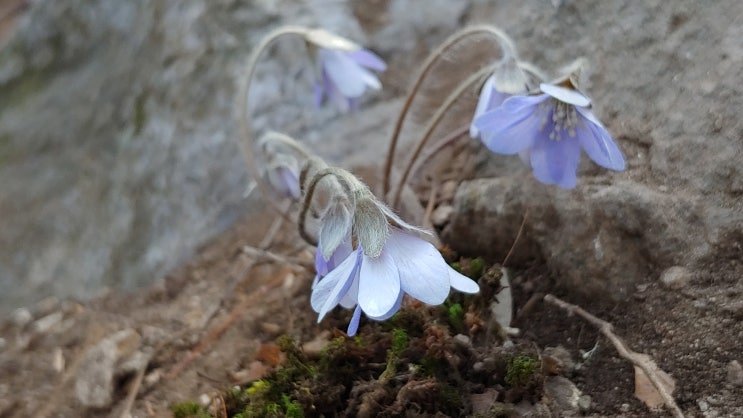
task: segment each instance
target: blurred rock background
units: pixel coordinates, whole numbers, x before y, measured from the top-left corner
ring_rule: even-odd
[[[524,58],[553,70],[582,55],[593,64],[586,86],[597,112],[627,155],[628,171],[609,174],[587,163],[575,193],[539,186],[516,160],[493,156],[480,174],[493,177],[463,184],[452,204],[456,210],[443,235],[461,251],[503,257],[513,241],[526,208],[530,208],[522,259],[542,259],[566,286],[623,298],[635,284],[677,265],[697,274],[709,273],[718,258],[735,263],[743,244],[742,208],[743,92],[740,81],[743,2],[725,0],[708,7],[692,0],[674,2],[506,0],[304,0],[208,0],[126,2],[115,0],[15,0],[2,17],[3,44],[0,64],[0,314],[49,295],[91,297],[106,289],[131,289],[152,282],[192,255],[198,246],[258,206],[255,195],[246,200],[247,171],[237,146],[235,90],[251,47],[270,29],[286,23],[321,26],[367,45],[390,63],[383,93],[369,99],[363,111],[342,118],[332,109],[314,110],[311,101],[311,65],[300,42],[285,42],[265,55],[251,99],[258,128],[277,128],[314,144],[323,156],[349,164],[381,157],[387,131],[416,65],[435,45],[466,23],[495,23],[514,37]]]

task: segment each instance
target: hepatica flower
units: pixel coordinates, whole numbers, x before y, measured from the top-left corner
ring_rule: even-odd
[[[567,81],[558,85],[540,83],[541,94],[526,96],[514,96],[504,101],[502,105],[477,117],[474,121],[474,126],[479,130],[483,143],[493,152],[507,155],[518,154],[530,164],[537,179],[546,184],[555,184],[564,188],[573,188],[577,183],[576,173],[582,148],[591,159],[600,166],[613,170],[620,171],[625,168],[625,161],[621,152],[608,132],[590,109],[591,100],[578,91]]]
[[[467,293],[477,293],[480,289],[475,282],[452,269],[433,245],[405,230],[409,227],[388,209],[374,199],[364,198],[357,201],[352,230],[357,243],[356,248],[351,247],[351,230],[346,233],[346,239],[334,249],[323,245],[322,232],[316,260],[318,278],[313,286],[311,305],[319,315],[318,322],[331,310],[339,304],[345,308],[354,308],[354,313],[347,332],[349,336],[356,335],[362,311],[372,320],[384,320],[395,314],[400,308],[404,293],[432,306],[443,303],[452,288]],[[390,219],[401,227],[388,225]]]
[[[381,83],[372,71],[382,71],[386,70],[386,65],[382,59],[370,51],[360,48],[352,50],[321,48],[317,51],[319,73],[314,90],[316,106],[319,106],[326,99],[338,106],[342,111],[355,110],[359,99],[368,89],[377,90],[381,89]]]

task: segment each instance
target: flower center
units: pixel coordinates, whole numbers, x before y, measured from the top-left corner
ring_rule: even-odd
[[[569,138],[574,138],[576,134],[576,128],[578,120],[577,113],[574,106],[556,99],[551,99],[542,104],[544,113],[539,130],[541,131],[546,127],[551,128],[549,135],[549,139],[557,141],[562,140],[563,134],[566,131]],[[550,112],[551,110],[551,120],[549,120]]]

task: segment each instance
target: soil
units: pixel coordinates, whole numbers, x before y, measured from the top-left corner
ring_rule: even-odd
[[[499,336],[484,300],[497,290],[497,281],[477,272],[463,271],[481,277],[482,297],[451,296],[468,312],[460,323],[452,320],[451,301],[439,308],[408,304],[393,320],[380,324],[363,319],[358,338],[344,337],[349,312],[338,310],[318,325],[308,302],[312,272],[300,266],[272,261],[253,262],[240,248],[260,241],[273,221],[270,214],[252,215],[203,248],[194,260],[146,290],[130,294],[111,294],[90,302],[45,300],[25,320],[17,313],[2,325],[0,417],[120,416],[137,378],[135,371],[118,373],[110,406],[86,409],[76,398],[74,388],[84,365],[84,353],[106,336],[123,329],[135,329],[142,337],[139,351],[151,354],[131,409],[131,416],[149,417],[172,416],[174,406],[180,415],[185,405],[218,417],[236,414],[252,402],[245,396],[260,378],[275,384],[282,377],[287,394],[312,393],[294,401],[304,409],[304,416],[375,416],[456,416],[473,414],[473,404],[484,416],[559,416],[574,413],[592,416],[666,416],[669,410],[652,412],[634,396],[634,373],[631,364],[622,358],[593,325],[543,302],[541,296],[555,290],[551,276],[537,263],[510,271],[516,316],[513,324],[521,333],[506,343]],[[572,301],[610,323],[632,349],[651,355],[676,381],[675,398],[687,416],[743,416],[740,388],[731,381],[727,370],[731,359],[741,355],[738,342],[743,340],[739,303],[741,263],[733,257],[720,258],[709,266],[721,272],[714,282],[691,282],[681,289],[669,289],[657,282],[639,287],[632,301],[617,305],[588,300]],[[521,385],[506,381],[510,362],[520,356],[544,360],[547,347],[564,347],[577,367],[564,366],[557,373],[568,377],[591,401],[583,410],[565,411],[554,405],[545,411],[532,405],[544,405],[542,383],[551,373],[538,367]],[[311,247],[304,248],[293,229],[283,224],[270,249],[301,264],[312,260]],[[492,394],[502,409],[478,407],[477,394]],[[283,374],[302,364],[312,367],[313,375]],[[279,416],[286,414],[291,403],[275,408]],[[397,337],[403,338],[403,348],[392,349]],[[442,393],[449,393],[452,401],[446,404]],[[556,293],[569,302],[572,295]]]

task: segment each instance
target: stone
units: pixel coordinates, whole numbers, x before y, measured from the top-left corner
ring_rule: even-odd
[[[743,367],[739,361],[734,360],[727,364],[726,368],[727,374],[727,379],[729,383],[735,386],[743,386]]]
[[[680,266],[675,266],[667,269],[661,274],[660,279],[661,283],[666,287],[670,289],[678,290],[683,288],[687,286],[691,280],[691,274],[688,269]]]
[[[573,382],[566,378],[561,376],[546,376],[544,383],[544,395],[548,404],[556,406],[561,416],[576,414],[580,411],[579,401],[582,395],[581,391],[577,388]]]
[[[563,346],[559,345],[556,347],[546,347],[542,353],[542,367],[544,373],[558,375],[565,375],[571,373],[575,368],[575,363],[570,354]]]
[[[78,367],[74,387],[74,391],[77,399],[83,406],[91,408],[103,408],[109,406],[113,400],[113,394],[115,387],[115,378],[119,372],[118,366],[136,354],[142,337],[132,329],[125,329],[104,338],[85,352]]]
[[[11,321],[16,327],[21,328],[25,327],[29,323],[34,319],[29,309],[24,307],[20,307],[22,308],[18,308],[12,312],[10,317]]]

